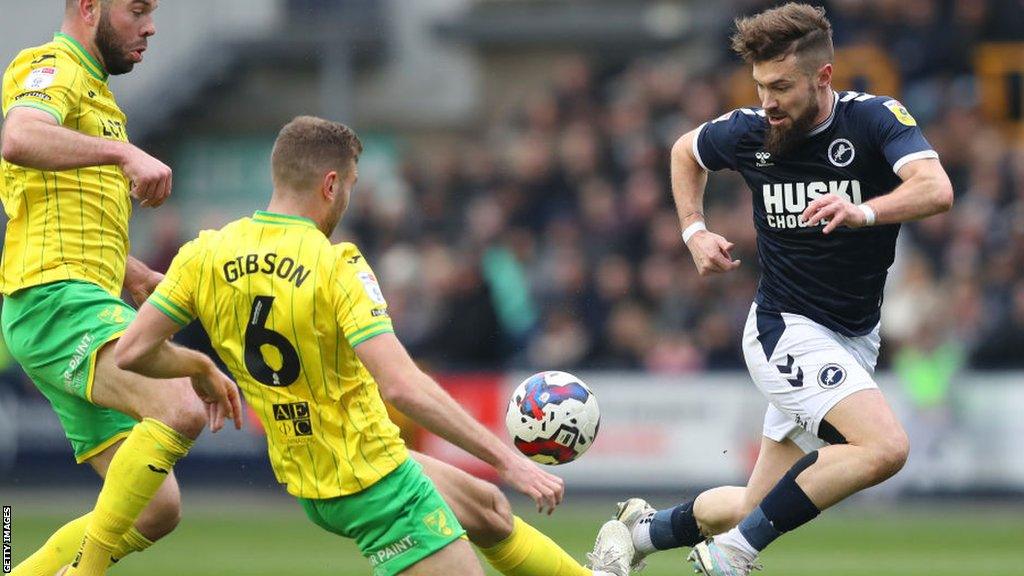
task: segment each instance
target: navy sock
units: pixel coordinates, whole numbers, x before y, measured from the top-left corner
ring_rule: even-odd
[[[650,533],[651,541],[655,548],[662,550],[684,547],[693,547],[704,539],[693,514],[694,499],[688,502],[666,510],[658,511],[651,520]]]
[[[806,455],[790,469],[763,500],[760,505],[739,524],[738,529],[750,544],[758,551],[764,550],[769,544],[784,533],[792,530],[808,522],[819,515],[820,511],[796,482],[796,477],[818,459],[818,451]]]

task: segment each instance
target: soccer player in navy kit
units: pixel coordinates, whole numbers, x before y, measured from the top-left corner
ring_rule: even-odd
[[[759,552],[783,533],[797,528],[846,497],[889,478],[903,467],[909,451],[907,436],[872,378],[879,347],[879,307],[901,222],[924,218],[950,209],[953,199],[952,187],[936,155],[905,108],[893,98],[853,92],[835,92],[831,85],[833,53],[830,24],[821,8],[792,3],[737,21],[732,48],[751,64],[762,108],[739,108],[682,136],[671,150],[673,193],[687,246],[701,275],[727,273],[741,264],[729,254],[733,244],[704,225],[702,203],[707,170],[737,170],[751,188],[762,276],[743,336],[744,356],[754,383],[768,399],[760,455],[746,487],[716,487],[681,505],[659,512],[637,497],[619,505],[618,517],[631,529],[636,551],[634,566],[654,551],[691,545],[690,561],[707,576],[747,576]]]

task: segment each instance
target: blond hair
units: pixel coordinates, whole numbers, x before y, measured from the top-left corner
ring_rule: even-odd
[[[283,187],[299,190],[315,186],[327,172],[334,171],[344,174],[352,160],[357,161],[363,149],[361,141],[352,129],[342,124],[311,116],[299,116],[283,127],[276,139],[271,157],[272,174],[275,187]]]

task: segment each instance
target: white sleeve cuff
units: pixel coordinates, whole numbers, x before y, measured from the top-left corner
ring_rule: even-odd
[[[922,159],[934,158],[938,158],[939,156],[937,152],[933,150],[925,150],[906,155],[902,157],[893,164],[893,171],[897,174],[902,167],[911,162]]]
[[[703,170],[709,171],[703,161],[699,152],[698,142],[701,133],[704,128],[707,124],[707,121],[698,127],[695,132],[692,142],[692,150],[694,157]]]

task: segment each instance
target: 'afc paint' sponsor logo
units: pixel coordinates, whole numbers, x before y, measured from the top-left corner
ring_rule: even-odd
[[[94,340],[93,334],[87,333],[82,338],[76,347],[66,369],[62,375],[66,390],[74,392],[74,382],[76,378],[76,372],[83,362],[87,358],[90,347]]]
[[[371,567],[375,568],[383,563],[393,559],[417,547],[419,543],[410,534],[394,542],[390,543],[371,553],[368,557]],[[374,574],[379,573],[375,570]]]

